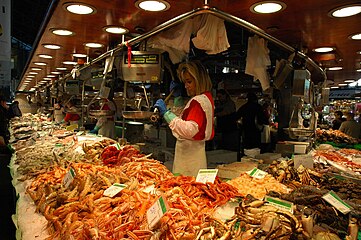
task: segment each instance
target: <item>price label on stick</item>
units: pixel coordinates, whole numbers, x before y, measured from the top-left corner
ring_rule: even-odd
[[[74,169],[72,168],[70,168],[70,169],[65,175],[63,179],[63,182],[62,182],[66,189],[67,188],[68,188],[70,184],[71,184],[74,179],[76,174],[75,173]]]
[[[351,210],[351,206],[350,206],[343,201],[342,200],[335,192],[331,191],[329,192],[323,196],[321,197],[333,206],[338,210],[344,214],[346,214],[350,212]]]
[[[162,195],[148,210],[147,213],[147,221],[150,229],[152,229],[159,221],[162,217],[167,211],[167,205]]]
[[[114,184],[104,191],[103,195],[105,196],[112,197],[113,197],[123,190],[123,189],[127,187],[128,186],[124,184],[114,183]]]
[[[267,174],[268,173],[257,168],[255,168],[248,172],[249,175],[253,177],[258,179],[262,179],[265,178],[265,177]]]
[[[214,183],[216,177],[218,172],[218,169],[200,169],[196,178],[196,182],[204,183],[211,182],[209,183]]]
[[[117,148],[117,150],[121,150],[121,147],[119,143],[115,143],[117,144],[113,144],[109,146],[113,146]]]

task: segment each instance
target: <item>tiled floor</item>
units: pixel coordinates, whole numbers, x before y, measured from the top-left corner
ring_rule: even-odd
[[[6,154],[0,154],[0,239],[11,240],[15,239],[15,231],[16,229],[10,216],[15,213],[15,202],[14,191],[13,187],[11,183],[11,178],[10,171],[8,167],[9,162],[12,155]]]

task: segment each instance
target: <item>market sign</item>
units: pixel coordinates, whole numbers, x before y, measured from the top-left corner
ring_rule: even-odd
[[[361,93],[359,92],[361,91],[354,89],[341,89],[333,90],[333,88],[330,92],[329,97],[331,99],[350,99],[355,98],[355,94]]]

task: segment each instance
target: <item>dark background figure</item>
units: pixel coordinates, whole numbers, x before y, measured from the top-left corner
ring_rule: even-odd
[[[3,145],[7,145],[9,141],[10,137],[9,126],[10,115],[9,112],[9,108],[6,102],[6,100],[4,96],[0,96],[0,135],[4,140],[4,141]]]
[[[343,113],[340,111],[335,111],[334,116],[335,114],[335,118],[332,123],[332,129],[335,130],[339,130],[340,127],[342,122],[343,122],[347,119],[343,118]]]
[[[237,133],[236,114],[236,106],[234,102],[231,98],[227,91],[223,89],[217,90],[217,100],[215,104],[215,115],[217,120],[216,129],[216,133],[220,135],[220,139],[219,146],[222,149],[234,151],[238,149],[237,143],[238,131]]]
[[[354,118],[354,113],[353,113],[350,112],[345,114],[346,118],[346,121],[343,121],[339,129],[340,131],[354,138],[359,139],[360,139],[361,135],[361,127],[360,123],[356,122]]]
[[[14,102],[10,104],[9,109],[9,114],[10,118],[17,117],[23,116],[22,115],[22,113],[19,107],[19,103],[18,101],[14,101]]]
[[[258,99],[255,93],[249,92],[247,95],[247,101],[244,105],[239,108],[236,114],[237,119],[241,119],[242,144],[244,149],[261,148],[261,132],[264,125],[269,123],[263,111],[262,106],[258,103]]]

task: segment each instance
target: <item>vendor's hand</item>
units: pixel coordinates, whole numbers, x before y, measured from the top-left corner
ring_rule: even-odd
[[[173,80],[172,79],[170,86],[170,91],[173,91],[174,89],[173,95],[174,97],[178,97],[181,96],[182,91],[182,87],[180,83]]]
[[[162,116],[168,111],[165,103],[164,100],[160,99],[158,99],[154,105],[154,108],[157,108],[161,116]]]

